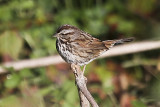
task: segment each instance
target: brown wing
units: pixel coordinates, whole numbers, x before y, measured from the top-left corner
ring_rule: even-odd
[[[79,47],[75,49],[76,48],[71,48],[75,50],[71,51],[78,55],[82,57],[88,58],[91,59],[96,57],[100,55],[101,52],[108,50],[108,49],[103,42],[98,39],[97,39],[86,33],[81,33],[81,35],[79,35],[79,37],[74,40],[74,44],[73,42],[72,45],[73,47],[73,43],[75,47]]]

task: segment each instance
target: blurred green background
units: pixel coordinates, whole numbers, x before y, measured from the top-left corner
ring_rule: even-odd
[[[129,37],[135,37],[136,41],[151,40],[160,40],[160,0],[82,0],[0,0],[0,61],[1,63],[26,59],[38,58],[57,54],[55,46],[55,38],[51,37],[59,26],[65,24],[70,24],[76,26],[85,31],[102,40],[109,39],[115,39]],[[153,50],[150,51],[108,58],[98,59],[87,65],[85,74],[88,79],[88,88],[96,100],[100,107],[160,107],[160,50]],[[51,65],[49,66],[31,69],[24,69],[14,73],[14,69],[8,67],[8,73],[0,74],[0,107],[79,107],[79,100],[74,80],[74,76],[70,68],[69,64],[63,63],[64,64]]]

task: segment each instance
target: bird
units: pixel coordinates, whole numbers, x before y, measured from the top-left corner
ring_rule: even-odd
[[[56,48],[58,52],[62,58],[63,59],[68,63],[73,64],[75,64],[80,66],[84,66],[83,68],[83,73],[85,70],[86,65],[111,48],[116,45],[121,44],[128,42],[130,42],[134,40],[134,38],[133,37],[121,39],[113,40],[106,40],[102,41],[92,36],[88,33],[79,29],[80,28],[70,25],[66,24],[59,27],[56,32],[56,33],[52,36],[57,38],[56,43]]]

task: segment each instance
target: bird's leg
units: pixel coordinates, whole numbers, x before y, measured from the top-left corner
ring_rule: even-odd
[[[82,73],[84,74],[84,73],[86,66],[87,65],[84,65]]]

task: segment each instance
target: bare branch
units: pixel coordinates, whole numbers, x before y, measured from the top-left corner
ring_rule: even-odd
[[[148,41],[144,42],[139,42],[128,44],[118,46],[111,48],[112,49],[108,51],[98,58],[109,57],[121,55],[127,54],[140,52],[145,51],[156,49],[160,48],[160,41]],[[23,60],[15,62],[10,62],[2,64],[0,68],[0,73],[3,73],[7,71],[6,69],[3,68],[13,67],[15,71],[16,70],[20,70],[26,68],[33,68],[45,66],[52,65],[52,64],[56,64],[64,62],[62,58],[61,60],[61,57],[57,55],[58,56],[50,56],[42,58],[37,59],[33,59]]]
[[[139,42],[127,44],[125,44],[113,47],[114,48],[110,48],[112,49],[108,51],[107,52],[100,56],[100,58],[106,57],[110,57],[114,56],[123,55],[127,54],[140,52],[147,51],[160,48],[160,41],[146,41],[144,42]]]
[[[79,97],[80,99],[80,103],[81,107],[90,107],[90,103],[89,102],[82,92],[78,89]]]
[[[42,58],[34,59],[30,59],[24,60],[13,62],[8,62],[1,65],[0,69],[0,73],[3,73],[7,71],[6,69],[3,68],[8,68],[13,67],[15,71],[16,70],[20,70],[26,68],[34,68],[39,67],[53,65],[51,64],[55,65],[54,64],[62,63],[65,61],[58,55],[54,56],[50,56]]]
[[[88,90],[86,84],[87,82],[86,77],[84,77],[83,73],[80,68],[80,66],[73,64],[71,64],[71,67],[73,71],[75,76],[76,82],[77,87],[80,94],[79,95],[80,97],[81,107],[90,107],[90,106],[88,102],[89,101],[92,106],[93,107],[100,107],[98,105]]]

